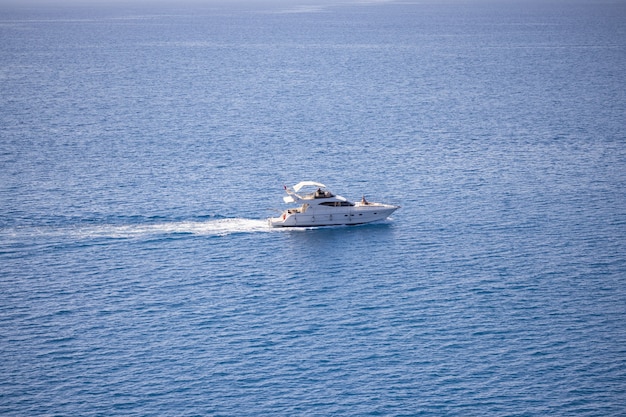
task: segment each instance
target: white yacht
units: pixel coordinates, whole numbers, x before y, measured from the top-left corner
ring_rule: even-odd
[[[295,185],[292,189],[285,187],[287,194],[283,199],[287,203],[301,204],[299,207],[284,210],[280,217],[268,219],[271,227],[307,227],[341,225],[354,225],[379,221],[385,219],[400,207],[398,206],[380,203],[367,202],[364,196],[360,202],[353,203],[341,196],[335,195],[328,190],[324,184],[311,181],[304,181]],[[310,189],[312,192],[297,194],[303,189]]]

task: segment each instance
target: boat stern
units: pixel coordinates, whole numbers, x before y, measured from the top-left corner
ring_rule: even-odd
[[[294,214],[288,211],[284,211],[279,217],[268,218],[268,223],[270,227],[286,227],[291,226],[295,223],[293,218]]]

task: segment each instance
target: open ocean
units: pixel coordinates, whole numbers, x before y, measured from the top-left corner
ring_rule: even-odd
[[[179,2],[122,1],[90,5],[0,1],[0,416],[623,416],[626,411],[626,0],[421,1]],[[270,230],[265,219],[285,208],[283,187],[304,180],[320,181],[342,196],[401,205],[389,220],[379,224],[299,230]]]

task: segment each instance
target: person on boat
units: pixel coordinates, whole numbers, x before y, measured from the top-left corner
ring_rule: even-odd
[[[365,199],[364,194],[362,197],[361,204],[366,205],[367,205],[370,203]]]

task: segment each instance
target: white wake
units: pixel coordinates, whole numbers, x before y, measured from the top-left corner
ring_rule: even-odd
[[[44,238],[53,238],[77,240],[106,238],[119,239],[138,239],[163,236],[187,235],[206,236],[225,236],[240,233],[268,232],[273,230],[264,219],[226,218],[203,221],[179,221],[139,224],[102,224],[55,226],[29,226],[0,229],[0,243],[10,244],[14,242]]]
[[[222,219],[203,221],[192,221],[166,222],[150,224],[108,225],[92,226],[83,228],[76,230],[77,234],[83,238],[137,238],[161,235],[188,234],[202,236],[224,236],[237,233],[267,232],[271,230],[266,220],[235,218]]]

